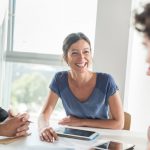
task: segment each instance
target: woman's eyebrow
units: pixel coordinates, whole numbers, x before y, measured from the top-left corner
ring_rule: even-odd
[[[77,49],[71,49],[71,51],[80,51]]]
[[[90,48],[85,48],[82,50],[90,50]]]
[[[73,51],[79,51],[79,49],[71,49],[71,53]],[[81,50],[90,50],[90,48],[84,48]]]

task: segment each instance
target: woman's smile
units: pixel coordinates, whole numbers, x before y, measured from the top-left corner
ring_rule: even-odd
[[[85,63],[76,63],[75,65],[80,68],[85,68],[83,67],[87,66],[87,62],[83,62]]]

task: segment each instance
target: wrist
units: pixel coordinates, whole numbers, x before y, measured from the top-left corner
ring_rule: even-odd
[[[45,118],[44,114],[40,114],[40,115],[38,119],[38,129],[41,133],[41,129],[42,130],[45,128],[49,127],[49,120],[45,119]]]
[[[86,126],[86,119],[81,119],[79,120],[80,122],[80,126]]]
[[[49,127],[49,122],[47,121],[43,121],[45,122],[41,121],[41,123],[39,120],[38,129],[40,133],[43,129],[44,129],[48,127]]]

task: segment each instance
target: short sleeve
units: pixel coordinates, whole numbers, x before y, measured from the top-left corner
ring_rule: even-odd
[[[59,73],[56,73],[53,78],[49,86],[50,90],[51,88],[51,91],[55,92],[60,98],[60,93],[59,86],[58,81],[59,83],[58,74]]]
[[[112,76],[110,75],[108,75],[108,83],[107,92],[107,96],[108,98],[114,94],[115,94],[118,89],[119,91],[119,89],[114,80]]]

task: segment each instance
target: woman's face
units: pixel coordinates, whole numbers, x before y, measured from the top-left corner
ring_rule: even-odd
[[[149,38],[146,36],[144,36],[143,45],[147,48],[148,52],[147,50],[147,56],[146,61],[148,64],[147,75],[149,75],[150,77],[150,38]]]
[[[90,66],[92,58],[91,54],[90,45],[84,40],[82,39],[80,40],[75,43],[71,45],[68,51],[68,53],[66,59],[66,60],[68,64],[72,70],[78,72],[78,73],[82,73],[88,70],[89,65]]]

